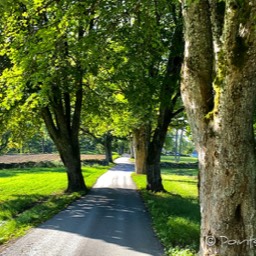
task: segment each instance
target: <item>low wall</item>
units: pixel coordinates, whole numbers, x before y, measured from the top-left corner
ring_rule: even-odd
[[[30,162],[12,163],[0,163],[0,170],[3,169],[20,169],[25,168],[42,167],[59,167],[63,166],[62,162],[58,161],[53,162],[51,161],[44,161],[38,162],[28,161]],[[97,165],[101,165],[106,166],[107,164],[108,163],[104,160],[93,159],[89,159],[87,160],[83,160],[81,161],[82,165],[90,165],[88,166]]]

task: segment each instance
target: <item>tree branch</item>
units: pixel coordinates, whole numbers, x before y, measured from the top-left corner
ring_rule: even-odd
[[[81,87],[78,91],[77,89],[76,96],[75,107],[73,115],[72,125],[71,130],[72,128],[72,135],[76,137],[77,136],[78,136],[80,125],[81,116],[82,106],[83,92]]]
[[[43,107],[41,110],[41,114],[47,128],[49,132],[51,138],[55,141],[57,140],[59,131],[57,127],[55,125],[53,120],[52,115],[50,111],[49,107]]]
[[[181,108],[177,110],[172,113],[172,118],[173,118],[184,111],[184,107]]]
[[[64,95],[64,99],[65,111],[65,115],[67,123],[70,129],[71,125],[71,109],[70,98],[70,94],[67,92],[65,92]]]
[[[93,138],[97,143],[104,144],[104,143],[101,138],[100,138],[96,136],[91,132],[90,133],[89,129],[81,128],[80,129],[83,133],[87,134]]]

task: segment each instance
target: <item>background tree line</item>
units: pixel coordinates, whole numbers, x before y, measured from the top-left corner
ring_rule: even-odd
[[[97,138],[105,138],[104,144],[110,148],[111,137],[122,137],[134,135],[136,147],[137,171],[144,172],[147,168],[148,182],[148,189],[156,191],[163,190],[160,172],[160,157],[166,134],[171,120],[183,111],[181,104],[179,89],[180,73],[183,51],[181,7],[178,3],[167,1],[138,2],[129,1],[120,3],[115,1],[52,1],[11,1],[2,4],[1,35],[2,55],[3,61],[1,67],[1,117],[3,121],[2,131],[11,131],[11,141],[20,140],[31,137],[34,131],[40,129],[42,120],[67,169],[68,181],[67,191],[78,191],[86,189],[81,173],[79,133],[82,131]]]

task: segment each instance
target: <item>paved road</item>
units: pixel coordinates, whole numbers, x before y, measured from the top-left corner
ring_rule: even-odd
[[[72,204],[65,210],[56,215],[55,217],[36,228],[0,254],[3,256],[144,256],[149,255],[156,256],[160,256],[164,255],[162,247],[154,235],[150,222],[149,217],[130,177],[133,165],[129,163],[127,158],[119,158],[117,161],[118,165],[100,177],[92,190],[86,196]]]

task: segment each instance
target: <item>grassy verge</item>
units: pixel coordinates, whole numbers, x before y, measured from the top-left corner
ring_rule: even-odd
[[[163,169],[162,174],[163,182],[165,189],[169,192],[165,193],[152,193],[145,190],[146,182],[146,176],[133,174],[133,178],[138,188],[139,189],[153,219],[153,225],[156,232],[166,249],[166,254],[172,256],[190,256],[195,255],[199,245],[199,226],[200,220],[199,207],[197,197],[197,170],[185,170]]]
[[[48,219],[58,212],[63,209],[74,200],[82,196],[78,193],[66,194],[63,192],[66,188],[67,180],[66,174],[63,168],[33,168],[29,169],[16,169],[0,170],[0,245],[12,239],[23,235],[28,229],[37,225]],[[91,188],[99,176],[109,169],[109,166],[96,166],[92,167],[83,167],[83,174],[88,188]]]

